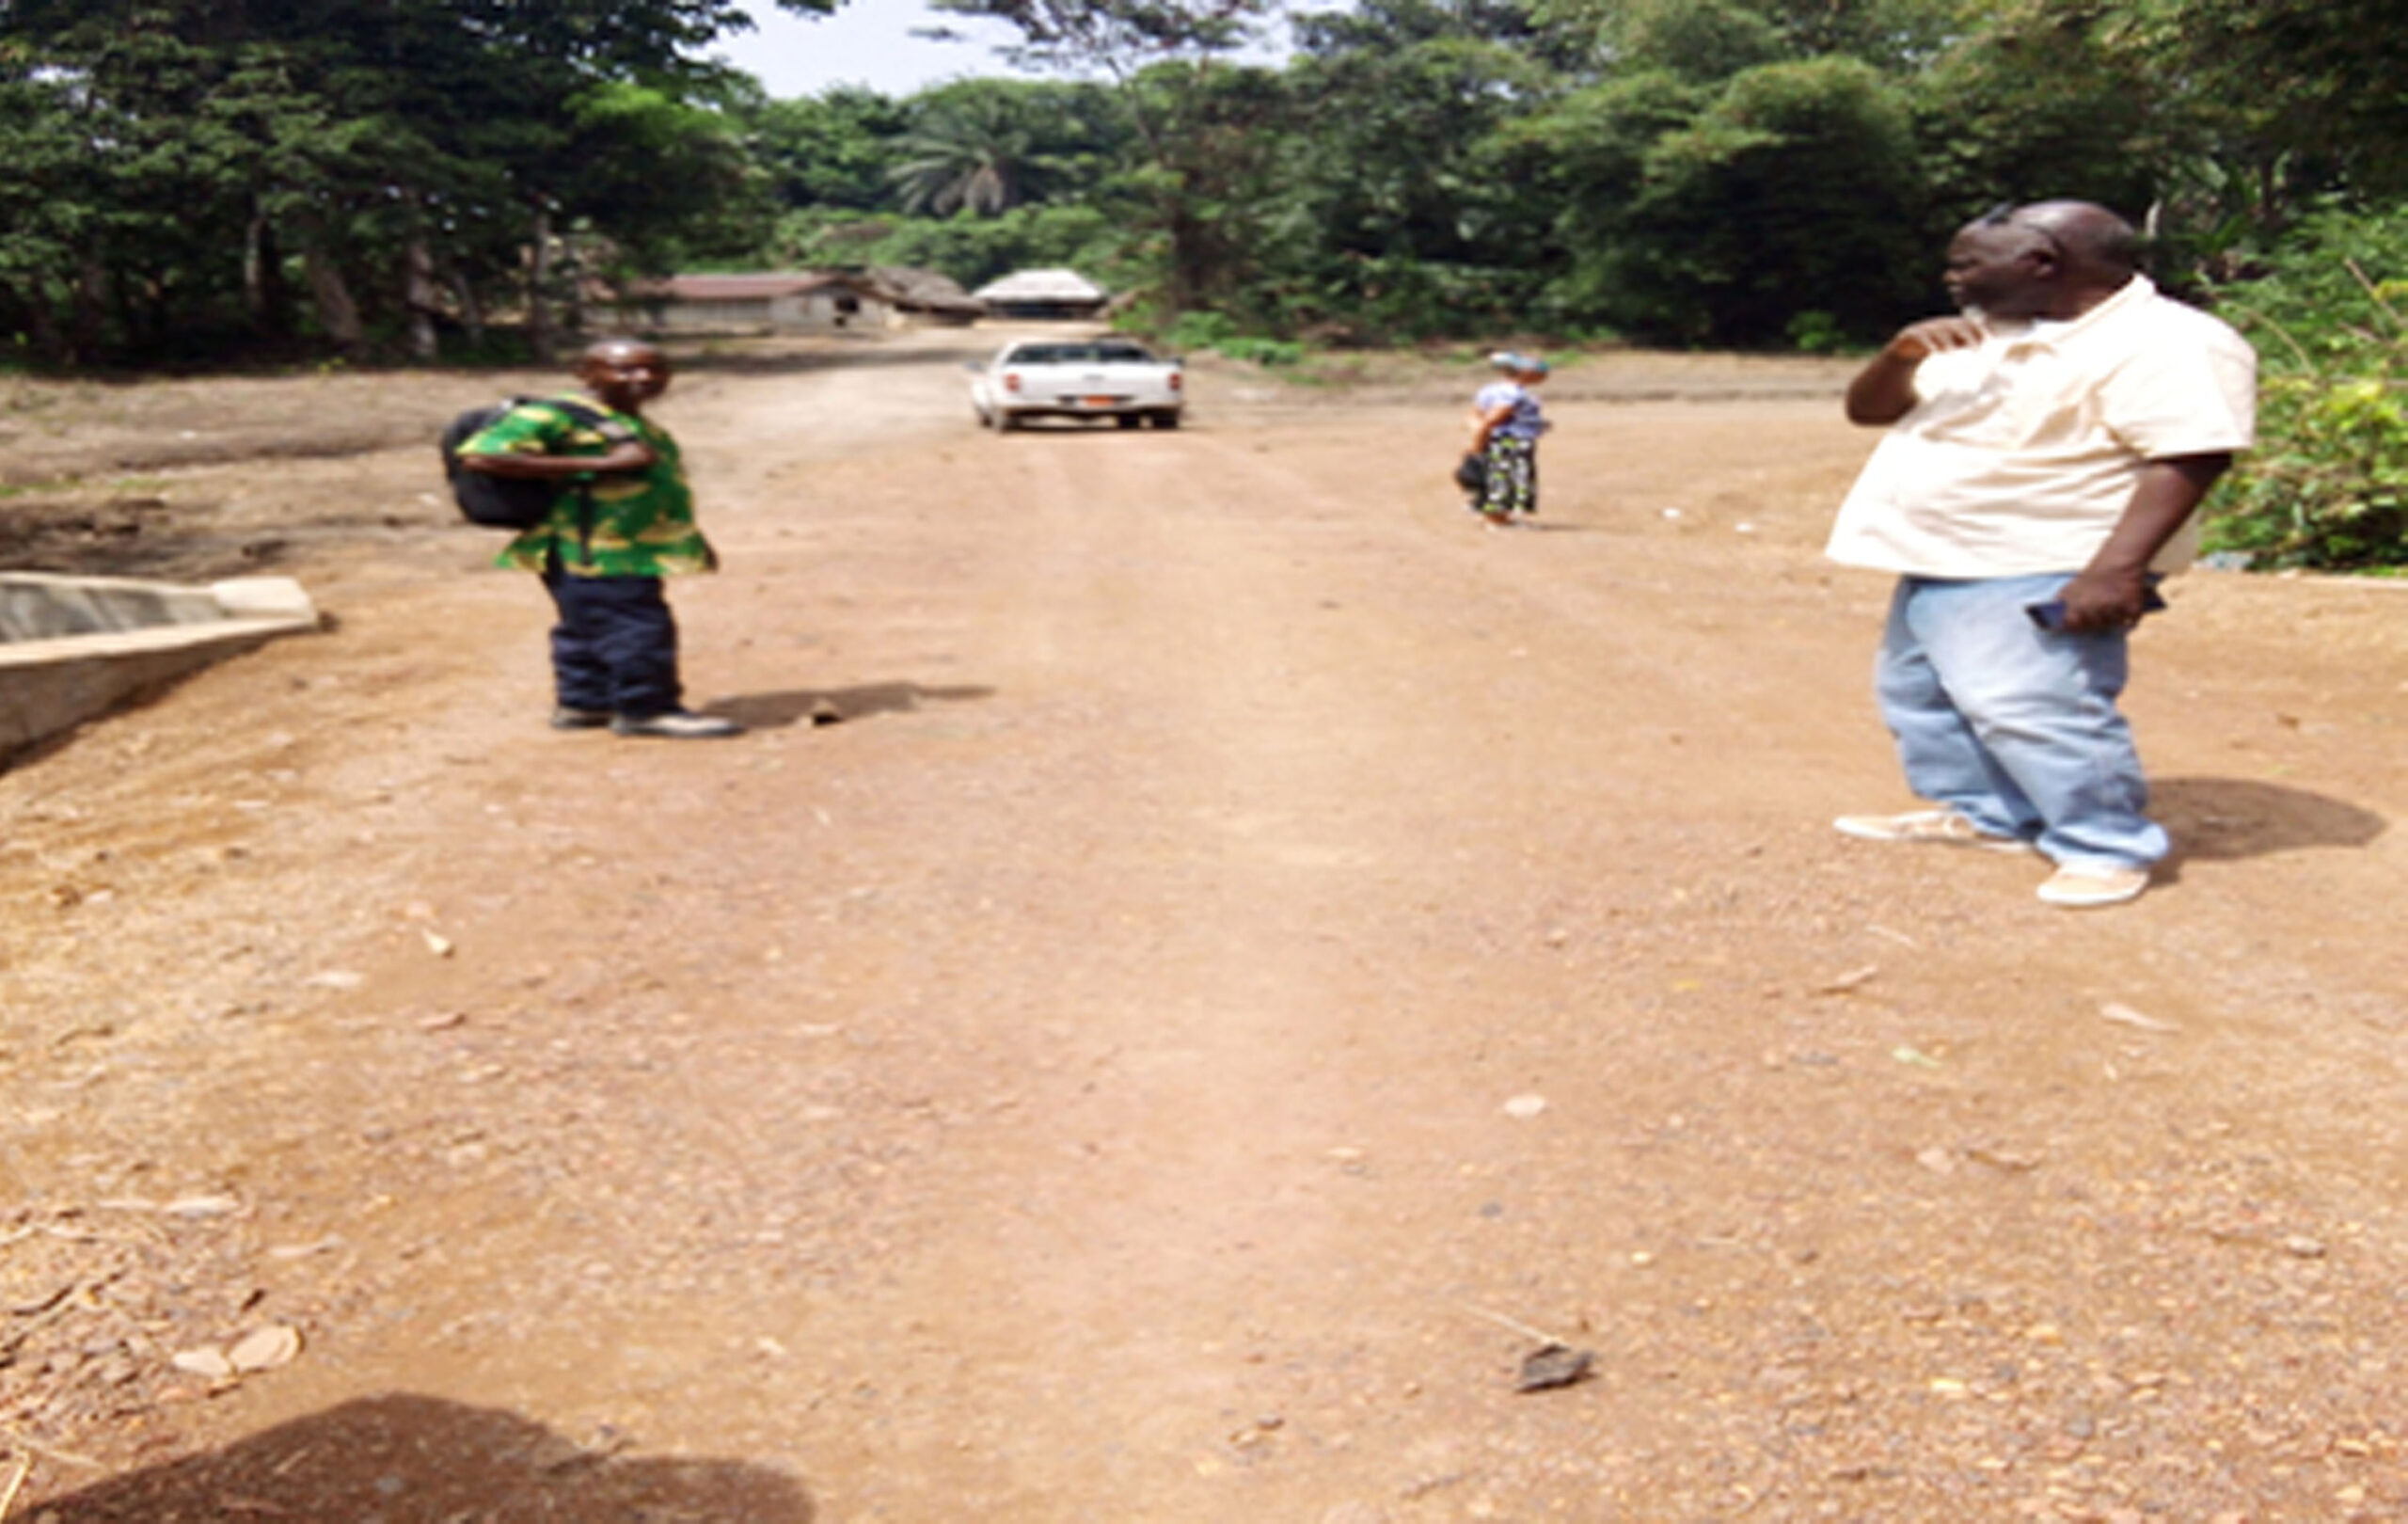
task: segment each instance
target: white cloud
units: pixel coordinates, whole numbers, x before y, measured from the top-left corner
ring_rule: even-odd
[[[918,0],[852,0],[829,17],[808,18],[779,9],[768,0],[752,0],[745,8],[756,29],[721,39],[712,52],[758,79],[774,99],[815,95],[838,85],[863,85],[890,96],[906,96],[932,84],[966,75],[991,76],[1016,72],[993,52],[995,44],[1014,40],[1018,33],[1007,25],[935,12]],[[913,30],[941,26],[964,35],[972,40],[939,42],[912,36]]]
[[[1019,40],[1018,29],[1000,22],[969,18],[934,10],[920,0],[850,0],[831,16],[810,18],[781,10],[769,0],[747,0],[744,8],[755,23],[755,30],[721,39],[712,52],[758,79],[774,99],[816,95],[838,85],[864,85],[891,97],[908,96],[930,85],[964,76],[1048,77],[1022,74],[997,55],[996,47]],[[1239,62],[1275,67],[1285,59],[1284,26],[1275,24],[1268,39],[1236,55]],[[943,27],[966,40],[936,42],[912,33]]]

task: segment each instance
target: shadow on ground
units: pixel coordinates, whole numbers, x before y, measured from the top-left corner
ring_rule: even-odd
[[[497,1524],[572,1520],[584,1524],[630,1524],[674,1519],[728,1524],[811,1524],[816,1514],[809,1493],[792,1478],[768,1468],[730,1461],[630,1457],[611,1454],[609,1436],[583,1446],[513,1413],[404,1393],[355,1401],[270,1429],[228,1446],[144,1469],[37,1504],[31,1516],[69,1524],[152,1524],[232,1518],[307,1519],[330,1524],[428,1524],[457,1519]]]
[[[982,686],[928,687],[905,681],[832,690],[798,690],[739,695],[712,702],[704,706],[708,713],[738,722],[750,729],[775,729],[801,722],[816,725],[833,724],[875,714],[914,712],[929,702],[945,703],[970,702],[993,696],[993,689]]]
[[[2256,780],[2207,778],[2172,778],[2151,782],[2151,812],[2177,839],[2182,858],[2194,861],[2228,861],[2313,848],[2353,848],[2368,846],[2388,828],[2385,818],[2355,805],[2299,788]]]

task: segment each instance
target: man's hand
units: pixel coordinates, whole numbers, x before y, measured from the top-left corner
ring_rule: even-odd
[[[596,459],[589,468],[599,471],[613,473],[642,471],[655,464],[658,457],[657,451],[641,439],[629,439],[614,444],[611,450]]]
[[[1884,347],[1883,356],[1914,364],[1933,354],[1950,350],[1977,347],[1988,335],[1977,321],[1958,314],[1919,321],[1899,330]]]
[[[2131,503],[2089,565],[2063,589],[2066,630],[2076,633],[2101,633],[2131,627],[2141,618],[2148,587],[2147,570],[2154,557],[2178,532],[2230,462],[2228,452],[2150,460],[2142,466]]]
[[[638,437],[616,442],[610,450],[599,456],[574,456],[515,452],[459,456],[463,468],[506,478],[530,479],[565,479],[594,474],[612,474],[637,472],[648,468],[658,458],[656,451]]]
[[[1945,316],[1920,321],[1900,329],[1852,380],[1846,395],[1846,413],[1850,421],[1861,424],[1889,424],[1905,416],[1914,406],[1913,373],[1923,360],[1939,352],[1977,347],[1988,335],[1976,320],[1963,316]]]
[[[2064,629],[2070,633],[2101,633],[2130,627],[2143,616],[2149,583],[2143,571],[2110,571],[2094,568],[2083,571],[2064,587],[2060,595],[2065,606]]]

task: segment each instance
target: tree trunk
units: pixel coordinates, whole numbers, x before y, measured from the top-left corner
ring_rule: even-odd
[[[1164,219],[1170,246],[1168,262],[1171,278],[1170,304],[1174,313],[1205,308],[1213,273],[1210,233],[1182,205],[1174,204],[1168,209]]]
[[[272,221],[262,213],[253,213],[246,233],[244,274],[246,312],[255,334],[272,342],[282,341],[292,334],[290,294],[284,277],[282,256]]]
[[[78,277],[73,287],[69,348],[70,361],[79,364],[96,363],[101,357],[106,330],[107,272],[96,259],[87,257],[79,262]]]
[[[471,348],[481,351],[485,341],[485,326],[481,304],[474,285],[457,265],[446,262],[444,278],[456,302],[465,335]]]
[[[404,249],[404,305],[407,315],[410,352],[414,359],[423,363],[437,359],[438,346],[435,319],[438,309],[432,254],[421,235],[412,235]]]
[[[340,351],[348,354],[356,350],[364,339],[364,329],[356,301],[341,270],[324,249],[313,244],[304,252],[304,269],[316,302],[323,329]]]
[[[267,323],[266,269],[270,255],[266,247],[269,239],[268,219],[255,211],[247,224],[244,258],[244,281],[246,315],[255,331],[263,330]]]
[[[574,340],[580,340],[587,327],[584,266],[573,234],[562,241],[562,260],[564,285],[564,332]]]
[[[535,212],[531,230],[532,248],[530,263],[528,300],[528,332],[534,359],[540,363],[548,363],[552,357],[552,340],[547,297],[549,281],[551,229],[548,209],[540,207]]]

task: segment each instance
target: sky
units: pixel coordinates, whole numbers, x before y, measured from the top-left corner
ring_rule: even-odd
[[[812,18],[781,10],[769,0],[747,0],[743,8],[755,23],[754,31],[721,39],[711,51],[759,80],[772,99],[815,95],[837,85],[865,85],[887,96],[908,96],[929,85],[964,76],[1012,76],[1017,72],[993,52],[996,44],[1018,40],[1018,31],[1006,24],[964,18],[932,10],[920,0],[847,0],[833,15]],[[914,28],[946,26],[972,40],[938,43],[911,36]],[[1275,63],[1281,49],[1268,45],[1239,56],[1244,61]]]
[[[1013,27],[934,12],[918,0],[851,0],[832,16],[809,18],[780,10],[768,0],[748,0],[745,8],[756,23],[754,31],[721,39],[713,51],[759,80],[771,97],[781,99],[817,94],[836,85],[865,85],[890,97],[909,95],[927,86],[965,75],[1007,75],[1014,71],[992,52],[992,43],[1016,39]],[[935,43],[910,36],[911,29],[943,24],[980,40]]]

